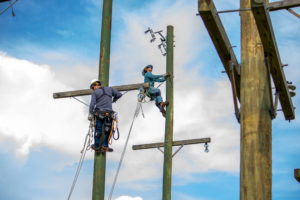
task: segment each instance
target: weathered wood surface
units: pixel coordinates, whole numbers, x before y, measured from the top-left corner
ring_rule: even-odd
[[[174,111],[174,89],[173,85],[174,63],[174,27],[169,25],[167,28],[167,47],[166,54],[167,52],[166,61],[166,72],[172,75],[167,78],[166,83],[166,101],[170,102],[166,109],[165,132],[164,149],[164,153],[163,176],[163,189],[162,200],[171,200],[172,178],[172,151],[173,133]]]
[[[65,92],[53,93],[53,97],[54,99],[61,98],[71,97],[80,96],[89,95],[93,93],[93,90],[91,89],[85,89],[83,90],[69,91]],[[119,91],[123,91],[138,90],[141,85],[145,88],[149,88],[149,83],[140,83],[136,84],[133,84],[117,86],[112,86],[112,88],[114,88],[118,90]]]
[[[276,89],[279,93],[279,97],[282,109],[286,120],[294,120],[295,116],[293,104],[288,90],[285,76],[280,58],[279,51],[278,52],[275,36],[273,30],[269,13],[266,9],[265,5],[264,0],[251,0],[251,7],[259,34],[263,45],[265,55],[267,55],[270,63],[270,69],[272,76]]]
[[[110,56],[111,34],[112,9],[113,0],[103,0],[102,19],[101,36],[100,49],[98,78],[102,81],[103,86],[109,86],[109,76]],[[105,190],[106,168],[106,153],[100,153],[94,152],[94,164],[93,183],[92,196],[92,200],[105,200]],[[103,133],[100,139],[102,142]]]
[[[267,4],[267,8],[271,11],[275,11],[283,9],[287,9],[300,6],[300,0],[283,0],[285,1],[280,1],[272,2]]]
[[[271,200],[272,176],[272,145],[271,140],[272,136],[272,122],[270,114],[271,104],[271,98],[269,94],[270,87],[269,78],[270,74],[265,64],[264,51],[252,12],[240,12],[241,20],[241,106],[241,147],[240,182],[240,200]],[[241,9],[250,7],[250,0],[240,0]]]
[[[199,139],[195,139],[185,140],[174,141],[172,142],[172,146],[190,145],[194,144],[205,143],[209,143],[211,142],[211,138],[203,138]],[[153,148],[164,147],[164,143],[152,143],[148,144],[134,145],[132,147],[133,150],[150,149]]]
[[[213,42],[219,56],[222,62],[228,76],[231,81],[230,76],[230,63],[233,62],[234,64],[234,71],[236,91],[238,97],[240,100],[240,68],[234,52],[231,45],[229,40],[216,9],[214,4],[212,0],[198,0],[198,10],[201,17],[204,23]]]
[[[300,183],[300,169],[294,169],[294,176],[296,180]]]

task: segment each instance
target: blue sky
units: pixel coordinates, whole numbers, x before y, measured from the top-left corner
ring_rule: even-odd
[[[28,0],[18,2],[13,6],[16,16],[12,17],[10,10],[0,16],[0,91],[1,95],[0,106],[0,157],[2,161],[0,167],[0,199],[19,200],[31,200],[66,199],[76,170],[84,137],[88,129],[87,107],[71,99],[52,100],[52,92],[87,88],[90,80],[97,76],[98,71],[102,1],[94,0],[84,0],[46,1]],[[210,151],[207,155],[202,144],[184,147],[173,159],[173,179],[172,196],[174,200],[226,200],[239,199],[239,127],[233,115],[233,105],[229,82],[225,74],[221,73],[223,69],[222,65],[200,17],[196,17],[197,1],[185,1],[115,0],[113,6],[110,84],[114,85],[141,82],[142,78],[140,74],[142,67],[150,63],[154,65],[154,73],[159,74],[165,72],[165,59],[154,44],[149,43],[150,37],[143,32],[149,27],[165,31],[168,24],[174,25],[175,37],[175,115],[174,140],[206,137],[211,137]],[[290,123],[284,120],[281,112],[273,122],[272,148],[273,166],[272,197],[276,200],[295,200],[300,198],[300,185],[293,177],[293,168],[300,168],[300,142],[299,99],[297,95],[293,100],[296,110],[296,119]],[[163,157],[158,150],[133,151],[128,148],[114,195],[114,199],[123,200],[149,200],[161,198],[162,170]],[[271,12],[273,25],[282,62],[290,64],[285,70],[287,79],[298,86],[299,80],[300,20],[286,11]],[[136,101],[136,93],[130,91],[115,106],[120,116],[121,139],[113,143],[114,153],[107,156],[107,179],[106,194],[109,191],[132,117]],[[129,145],[153,142],[163,141],[164,122],[153,104],[145,104],[144,109],[146,118],[137,118]],[[92,190],[93,160],[93,153],[89,151],[78,181],[72,199],[90,199]],[[232,45],[236,45],[235,54],[240,60],[240,22],[238,13],[220,15]],[[214,0],[218,10],[239,8],[239,2],[232,0]],[[80,98],[89,104],[89,97]],[[1,3],[0,10],[9,4]],[[161,87],[164,96],[164,86]],[[295,11],[300,12],[299,7]]]

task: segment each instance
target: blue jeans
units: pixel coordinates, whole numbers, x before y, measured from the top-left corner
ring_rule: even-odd
[[[151,97],[151,100],[155,100],[156,106],[161,110],[160,104],[163,100],[161,96],[161,92],[158,88],[152,87],[150,87],[148,91],[148,93]]]
[[[96,123],[94,139],[94,144],[95,148],[99,148],[100,146],[100,139],[103,138],[102,135],[104,134],[104,139],[103,139],[102,146],[108,147],[108,145],[109,133],[105,134],[103,128],[103,124],[104,120],[103,119],[101,120],[97,118],[96,119]]]

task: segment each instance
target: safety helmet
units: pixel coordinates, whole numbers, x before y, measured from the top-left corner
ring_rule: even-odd
[[[91,89],[93,89],[94,86],[99,85],[101,86],[102,85],[101,81],[97,79],[93,79],[92,81],[91,79],[90,88]]]
[[[143,68],[142,75],[144,76],[147,71],[148,67],[149,68],[153,69],[153,66],[151,65],[147,65],[147,66]]]

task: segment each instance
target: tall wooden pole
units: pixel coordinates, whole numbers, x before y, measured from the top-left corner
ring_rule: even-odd
[[[111,29],[112,7],[112,0],[103,0],[102,22],[101,35],[100,53],[99,68],[99,73],[98,77],[102,82],[103,86],[108,86],[109,82],[109,75],[110,53]],[[92,200],[104,200],[105,192],[105,181],[106,159],[106,153],[95,153],[94,160],[94,168],[93,185],[93,189]]]
[[[265,64],[263,47],[259,35],[252,12],[250,11],[240,11],[241,21],[241,122],[241,152],[240,175],[240,200],[271,200],[271,178],[272,174],[271,165],[272,160],[271,143],[271,139],[272,125],[270,113],[271,105],[271,101],[269,93],[270,87],[268,76],[270,75]],[[240,0],[241,8],[250,8],[250,0]]]
[[[173,72],[173,26],[167,26],[167,49],[166,72],[172,75],[167,79],[166,86],[166,100],[169,101],[169,105],[167,106],[166,113],[165,132],[164,155],[163,178],[163,200],[171,200],[171,188],[172,166],[172,153],[173,131],[173,113],[174,115],[173,106],[173,76],[172,78]]]

